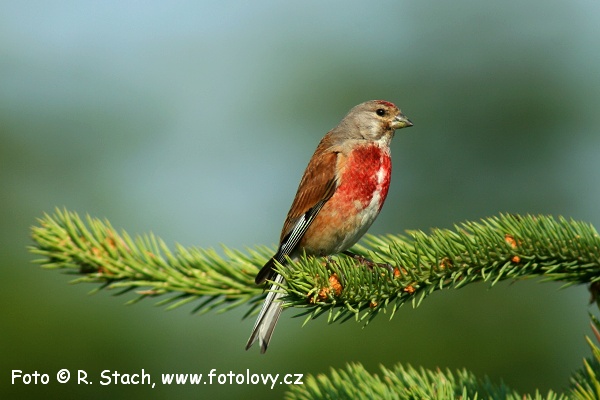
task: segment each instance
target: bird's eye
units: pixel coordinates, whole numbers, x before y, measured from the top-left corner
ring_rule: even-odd
[[[387,113],[386,112],[384,109],[380,108],[376,110],[376,114],[379,116],[383,116]]]

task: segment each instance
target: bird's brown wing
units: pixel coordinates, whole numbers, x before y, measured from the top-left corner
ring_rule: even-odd
[[[319,145],[310,161],[302,178],[297,192],[283,227],[278,251],[273,258],[269,260],[256,276],[255,282],[259,284],[273,277],[274,260],[280,263],[285,262],[285,257],[291,254],[314,219],[323,206],[333,195],[337,186],[336,171],[340,153],[329,148],[325,138]]]

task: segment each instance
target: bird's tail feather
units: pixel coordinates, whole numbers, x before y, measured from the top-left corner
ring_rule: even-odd
[[[265,353],[274,330],[282,310],[282,304],[278,299],[285,294],[278,292],[269,292],[265,300],[262,308],[258,316],[250,337],[246,345],[246,351],[258,340],[261,347],[261,353]],[[284,281],[283,277],[278,273],[273,280],[276,284],[271,284],[270,289],[278,288],[280,284]]]

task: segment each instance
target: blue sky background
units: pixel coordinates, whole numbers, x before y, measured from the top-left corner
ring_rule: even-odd
[[[510,1],[491,3],[461,0],[450,3],[425,1],[368,3],[351,1],[281,3],[109,1],[0,2],[0,158],[2,262],[0,356],[0,394],[64,396],[66,392],[89,398],[126,395],[133,398],[214,395],[226,398],[248,394],[279,398],[286,388],[224,386],[180,387],[86,387],[73,384],[30,387],[7,385],[11,369],[55,373],[61,368],[84,369],[97,376],[103,368],[134,373],[144,368],[158,378],[159,373],[225,371],[323,373],[356,360],[372,371],[398,362],[433,368],[466,368],[523,391],[561,389],[589,351],[582,337],[589,335],[586,287],[558,290],[560,285],[530,281],[499,285],[490,291],[484,283],[453,292],[437,293],[416,310],[404,307],[391,322],[380,316],[366,329],[355,323],[327,326],[324,317],[303,327],[292,311],[285,312],[267,356],[242,351],[254,319],[240,320],[245,310],[191,317],[191,307],[167,312],[147,301],[128,308],[122,305],[128,298],[105,293],[86,296],[93,286],[67,284],[71,277],[31,265],[29,229],[43,213],[61,207],[102,218],[134,235],[152,231],[171,245],[242,248],[275,243],[304,167],[320,138],[356,104],[371,98],[396,102],[416,125],[397,134],[393,144],[394,173],[388,201],[370,233],[403,232],[408,229],[429,229],[506,212],[563,215],[600,225],[599,197],[600,103],[599,3],[592,1]]]

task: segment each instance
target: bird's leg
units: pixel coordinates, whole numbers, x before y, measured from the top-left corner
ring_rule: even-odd
[[[325,261],[325,265],[332,265],[336,264],[336,263],[332,256],[330,255],[324,257]]]
[[[354,253],[350,251],[345,251],[341,253],[352,258],[359,262],[362,265],[366,265],[371,271],[375,267],[384,268],[388,270],[393,276],[394,272],[394,267],[387,263],[378,263],[368,259],[365,257]]]

